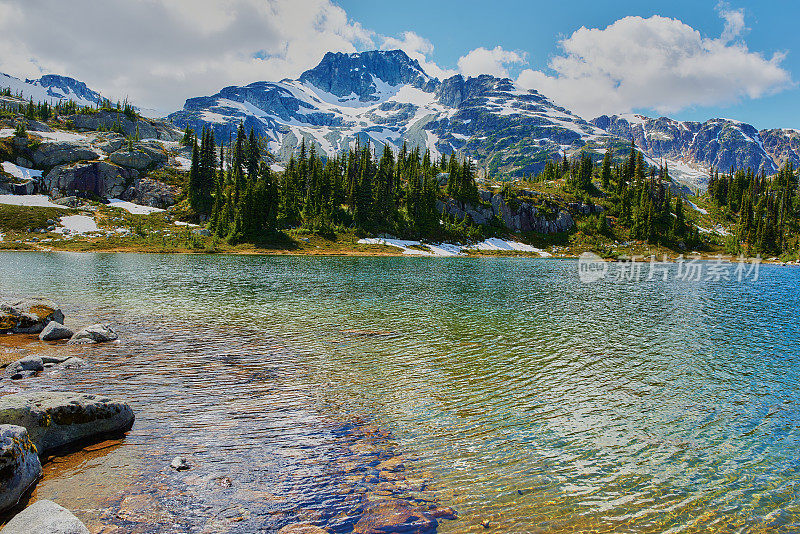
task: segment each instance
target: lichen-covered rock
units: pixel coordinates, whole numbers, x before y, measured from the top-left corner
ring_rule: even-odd
[[[42,469],[35,445],[30,438],[25,427],[7,424],[0,424],[0,513],[16,505],[19,500],[38,479],[41,475]]]
[[[37,334],[41,332],[47,324],[53,321],[63,324],[64,316],[56,303],[48,299],[35,297],[9,301],[0,303],[0,333],[22,333]]]
[[[140,171],[163,166],[167,163],[168,157],[162,146],[156,142],[137,142],[131,147],[124,147],[113,153],[108,158],[108,160],[121,166],[133,168]]]
[[[0,534],[89,534],[87,527],[70,512],[54,502],[49,500],[39,500],[12,518],[0,532]]]
[[[364,509],[362,518],[355,524],[353,534],[390,534],[394,533],[417,534],[435,534],[439,522],[428,512],[404,500],[385,499],[377,501],[370,504]]]
[[[94,324],[86,327],[76,332],[70,339],[68,344],[100,343],[114,341],[118,339],[118,336],[111,326],[110,324]]]
[[[74,333],[71,329],[56,321],[52,321],[47,324],[39,335],[39,339],[43,341],[52,341],[71,338]]]
[[[104,396],[73,393],[53,392],[39,392],[37,393],[20,393],[0,397],[0,424],[11,424],[25,427],[40,455],[55,449],[114,432],[127,430],[134,421],[134,413],[127,404],[113,400]]]
[[[32,154],[33,163],[36,168],[43,168],[48,169],[57,165],[67,164],[82,161],[86,161],[97,160],[101,155],[89,145],[87,141],[59,141],[57,142],[46,142],[41,144]]]

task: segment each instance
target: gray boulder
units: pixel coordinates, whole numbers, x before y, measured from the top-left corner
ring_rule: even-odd
[[[70,512],[54,502],[49,500],[39,500],[12,518],[0,532],[0,534],[89,534],[87,527]]]
[[[44,370],[44,363],[42,357],[32,356],[27,356],[8,365],[6,369],[6,373],[12,375],[25,371],[31,371],[36,372]]]
[[[16,505],[29,488],[38,480],[42,473],[42,469],[35,445],[30,438],[26,429],[21,426],[2,424],[0,428],[0,513]],[[29,530],[19,530],[19,532],[32,532]]]
[[[37,334],[41,332],[46,325],[52,321],[63,323],[65,317],[56,303],[48,299],[42,298],[26,298],[7,302],[0,302],[0,333],[24,333]]]
[[[30,119],[26,119],[26,129],[30,132],[53,132],[53,129],[44,123],[36,120]]]
[[[52,341],[71,338],[74,333],[72,330],[57,322],[53,321],[47,324],[39,335],[39,339],[43,341]]]
[[[106,161],[80,163],[69,165],[60,165],[55,167],[44,177],[43,184],[46,191],[58,191],[67,194],[85,194],[90,193],[102,198],[116,198],[125,192],[128,184],[138,177],[138,171],[118,166]]]
[[[37,450],[40,455],[59,448],[117,431],[128,430],[134,421],[134,413],[128,405],[103,396],[74,393],[50,392],[20,393],[0,397],[0,424],[11,424],[25,427]]]
[[[131,151],[127,146],[111,154],[108,159],[113,163],[122,166],[131,168],[142,171],[163,166],[168,162],[168,156],[160,144],[156,142],[143,142],[134,144]]]
[[[48,169],[58,165],[73,163],[81,161],[99,160],[100,154],[92,148],[87,142],[64,141],[58,142],[47,142],[43,143],[32,153],[33,163],[36,168],[43,168]]]
[[[70,339],[68,343],[72,344],[95,343],[100,343],[114,341],[118,339],[118,336],[112,328],[110,324],[94,324],[77,331]]]

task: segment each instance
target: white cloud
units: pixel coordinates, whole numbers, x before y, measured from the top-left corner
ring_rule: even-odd
[[[582,27],[560,43],[565,54],[554,57],[549,64],[555,75],[529,69],[523,71],[516,82],[522,87],[536,89],[560,104],[588,118],[604,113],[628,112],[638,108],[653,109],[660,113],[670,113],[694,105],[716,105],[734,102],[744,97],[755,98],[780,90],[791,83],[790,74],[781,67],[782,55],[778,53],[769,59],[758,53],[749,51],[745,42],[731,42],[745,30],[743,13],[719,8],[726,22],[723,34],[720,38],[705,38],[695,29],[676,19],[654,16],[647,19],[633,16],[620,19],[604,29],[589,29]]]
[[[385,50],[399,49],[404,51],[409,57],[418,61],[425,72],[429,75],[438,78],[442,80],[457,74],[458,71],[441,68],[429,58],[434,52],[434,45],[428,40],[412,31],[407,31],[403,33],[401,38],[385,37],[380,49]]]
[[[481,47],[473,50],[458,60],[458,66],[461,73],[467,76],[477,76],[481,74],[490,74],[499,77],[509,77],[508,65],[523,63],[525,62],[526,53],[504,50],[501,46],[497,46],[491,50]]]
[[[745,27],[744,9],[731,9],[727,2],[719,2],[717,6],[717,10],[720,16],[724,19],[725,23],[723,32],[720,38],[723,42],[727,43],[742,35],[748,28]]]
[[[216,93],[222,86],[297,76],[304,70],[315,66],[327,51],[351,52],[374,47],[374,34],[348,18],[344,10],[327,0],[105,0],[98,2],[92,0],[0,0],[0,71],[19,76],[37,77],[44,73],[66,74],[85,81],[89,86],[111,97],[130,97],[137,104],[165,111],[181,108],[185,97]]]

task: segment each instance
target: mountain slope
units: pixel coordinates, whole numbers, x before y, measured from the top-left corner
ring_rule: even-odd
[[[47,75],[35,80],[23,80],[0,72],[0,89],[9,88],[14,96],[21,93],[24,99],[33,98],[34,102],[46,101],[51,103],[55,103],[61,100],[72,100],[83,106],[95,105],[100,101],[101,95],[87,87],[85,83],[69,77],[57,75]]]
[[[800,161],[800,133],[793,130],[757,130],[749,124],[727,119],[712,119],[705,122],[681,122],[666,117],[651,118],[640,115],[604,115],[590,121],[596,126],[627,141],[633,140],[645,154],[656,160],[663,159],[672,162],[674,167],[695,174],[690,181],[701,188],[707,181],[707,170],[713,167],[725,172],[739,168],[748,168],[773,174],[784,164],[790,162],[797,166]]]
[[[430,150],[433,157],[457,152],[474,158],[486,170],[493,173],[516,174],[537,171],[555,154],[587,147],[601,148],[620,141],[535,92],[518,90],[510,80],[485,75],[466,79],[458,75],[442,81],[427,75],[417,62],[400,50],[345,54],[328,52],[317,67],[303,73],[298,80],[253,83],[243,87],[226,87],[214,96],[187,99],[183,109],[168,117],[178,126],[199,129],[206,125],[213,128],[218,141],[227,142],[240,122],[268,139],[270,150],[281,159],[287,159],[303,139],[330,156],[360,143],[370,142],[379,150],[387,143],[396,149],[405,144]]]

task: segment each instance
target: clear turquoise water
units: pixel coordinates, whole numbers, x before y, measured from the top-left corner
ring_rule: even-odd
[[[336,424],[361,417],[392,433],[392,446],[417,458],[415,466],[441,504],[456,507],[461,518],[441,523],[439,532],[480,532],[483,518],[498,532],[569,532],[587,530],[623,532],[791,532],[800,530],[800,488],[799,303],[800,269],[763,265],[758,282],[688,282],[676,281],[579,283],[575,261],[509,258],[352,258],[0,253],[0,293],[51,295],[78,322],[97,318],[117,322],[124,341],[114,347],[81,349],[90,365],[81,372],[42,377],[33,387],[96,389],[130,398],[139,416],[127,443],[105,458],[42,486],[89,509],[91,503],[71,494],[103,477],[120,476],[110,466],[122,458],[130,471],[158,471],[168,489],[187,482],[159,469],[177,452],[189,450],[201,465],[199,474],[231,473],[235,487],[220,495],[200,484],[183,498],[199,503],[185,521],[200,528],[218,503],[249,510],[242,533],[275,510],[241,492],[266,491],[313,507],[324,503],[331,484],[328,461],[338,450]],[[351,330],[389,332],[393,335],[365,336]],[[330,521],[344,532],[347,524]]]

